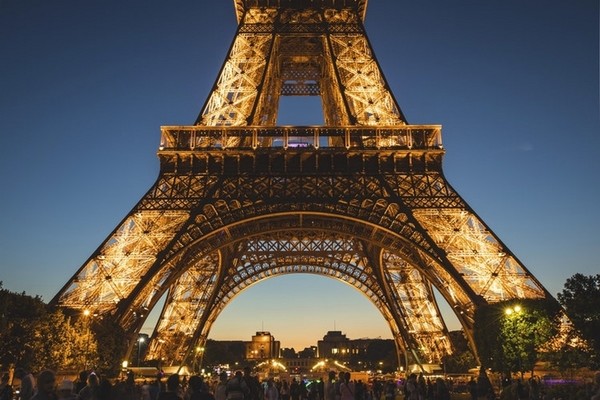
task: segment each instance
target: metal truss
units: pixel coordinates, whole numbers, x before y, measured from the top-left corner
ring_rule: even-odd
[[[258,8],[245,8],[239,29],[216,83],[197,121],[197,125],[208,126],[241,126],[248,125],[271,126],[275,125],[279,95],[322,95],[326,125],[344,125],[391,126],[404,124],[405,120],[390,91],[375,59],[358,14],[347,9],[328,8],[292,9],[281,7],[262,7]],[[228,146],[234,146],[240,142],[230,142]]]
[[[428,232],[437,245],[445,251],[449,260],[455,267],[475,293],[491,303],[518,298],[544,298],[546,294],[543,287],[492,233],[473,213],[465,209],[431,209],[415,210],[414,215],[419,222]]]
[[[400,353],[409,354],[416,363],[438,363],[452,351],[447,329],[437,304],[436,293],[449,303],[474,347],[473,332],[475,310],[481,305],[509,299],[550,297],[548,292],[466,204],[444,178],[442,171],[443,148],[440,125],[408,125],[377,63],[362,24],[367,0],[234,0],[239,27],[219,75],[194,126],[162,126],[159,152],[160,173],[156,183],[51,301],[57,305],[84,310],[118,322],[130,336],[130,353],[150,311],[165,299],[146,357],[174,365],[186,364],[194,348],[203,345],[222,310],[234,297],[257,282],[284,274],[308,273],[339,280],[357,289],[378,308],[388,324]],[[326,125],[318,127],[275,127],[280,96],[321,96]]]

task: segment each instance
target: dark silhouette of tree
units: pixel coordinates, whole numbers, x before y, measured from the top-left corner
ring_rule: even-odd
[[[566,280],[563,291],[557,295],[559,302],[565,309],[568,316],[575,328],[583,337],[593,349],[590,361],[593,367],[600,368],[600,274],[588,276],[578,273]]]
[[[469,343],[462,330],[448,332],[454,349],[454,354],[444,357],[443,361],[445,373],[466,373],[469,369],[474,368],[478,365],[477,361],[474,356],[473,353],[469,347]]]
[[[0,282],[0,344],[0,363],[3,365],[14,364],[32,370],[36,367],[34,357],[39,349],[35,348],[35,341],[37,333],[35,327],[38,321],[47,314],[46,307],[40,297],[33,297],[28,295],[24,292],[19,294],[4,289]]]
[[[398,369],[398,361],[395,343],[393,340],[379,339],[374,339],[367,344],[366,353],[364,356],[364,362],[367,363],[366,367],[377,369],[381,369],[385,372],[394,371]]]
[[[90,325],[90,329],[97,341],[97,352],[92,352],[90,362],[95,362],[94,367],[103,374],[112,377],[117,376],[120,371],[123,356],[127,350],[127,343],[128,337],[122,327],[108,318],[92,318]]]
[[[221,364],[226,364],[235,365],[236,361],[240,365],[244,361],[245,349],[244,341],[216,341],[209,338],[206,343],[203,358],[203,366],[215,366]]]
[[[70,316],[66,316],[63,310],[50,307],[43,302],[39,296],[34,297],[23,293],[14,293],[2,288],[0,283],[0,345],[0,364],[5,365],[13,364],[34,371],[39,371],[43,369],[64,370],[76,370],[82,368],[82,359],[86,348],[90,350],[90,355],[94,356],[96,349],[96,341],[77,320]]]

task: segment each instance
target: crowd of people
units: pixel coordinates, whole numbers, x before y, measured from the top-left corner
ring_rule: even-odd
[[[55,372],[46,369],[35,375],[19,367],[14,373],[14,377],[21,383],[15,392],[10,384],[8,373],[2,376],[0,384],[0,400],[153,400],[394,400],[399,388],[394,381],[384,382],[375,380],[371,383],[351,380],[349,373],[340,373],[330,372],[328,378],[311,380],[294,378],[290,380],[269,378],[262,381],[247,368],[233,373],[221,372],[215,380],[205,380],[202,376],[196,375],[190,377],[173,374],[165,378],[160,373],[152,380],[136,379],[131,371],[122,379],[112,380],[91,371],[82,371],[77,379],[57,379]]]
[[[127,373],[123,379],[111,380],[92,371],[83,371],[75,381],[65,378],[58,382],[56,374],[50,370],[43,370],[35,376],[22,368],[17,368],[13,374],[21,382],[17,392],[13,390],[8,372],[0,377],[0,400],[207,400],[396,400],[399,395],[404,400],[450,400],[451,383],[440,377],[431,378],[413,373],[400,382],[392,380],[384,381],[376,379],[368,382],[352,380],[349,372],[336,373],[332,371],[323,379],[312,380],[291,378],[290,383],[285,379],[268,378],[262,381],[247,368],[231,374],[222,371],[215,380],[206,380],[201,376],[195,375],[190,377],[173,374],[165,378],[160,373],[152,380],[135,380],[132,372]],[[539,382],[532,378],[529,382],[505,380],[499,399],[534,400],[545,400],[544,393],[540,391]],[[493,387],[483,372],[477,379],[473,378],[467,385],[471,400],[491,400],[496,399]],[[594,400],[600,400],[600,375],[596,374],[596,383]]]

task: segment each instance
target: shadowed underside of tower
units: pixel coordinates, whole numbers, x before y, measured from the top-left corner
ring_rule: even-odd
[[[452,351],[447,329],[436,302],[434,288],[448,302],[473,344],[473,314],[480,305],[516,298],[544,298],[550,295],[447,182],[442,173],[443,150],[440,125],[409,125],[386,82],[363,28],[367,0],[234,0],[239,26],[224,64],[194,126],[167,126],[161,128],[160,171],[157,181],[53,299],[54,304],[88,311],[119,322],[134,339],[160,298],[167,298],[152,336],[147,358],[167,357],[167,364],[184,364],[192,348],[203,345],[221,311],[237,294],[259,281],[284,274],[309,273],[340,280],[362,292],[379,310],[389,326],[400,353],[407,353],[418,363],[437,363]],[[324,126],[276,126],[280,96],[319,96],[322,102]]]

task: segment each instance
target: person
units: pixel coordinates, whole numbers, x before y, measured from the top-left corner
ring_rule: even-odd
[[[489,378],[486,373],[484,368],[480,368],[479,373],[477,380],[477,394],[479,399],[487,399],[493,396],[493,389]]]
[[[15,377],[19,379],[21,383],[20,386],[20,400],[31,400],[34,394],[35,388],[35,380],[32,374],[23,368],[17,368],[14,373]]]
[[[366,389],[364,383],[359,379],[354,385],[355,396],[355,400],[365,400],[366,396],[365,397]]]
[[[600,371],[599,371],[595,373],[594,377],[594,381],[595,385],[594,390],[595,390],[593,396],[592,394],[591,400],[600,400]]]
[[[191,400],[215,400],[214,396],[210,393],[207,386],[204,382],[203,377],[195,375],[190,377],[189,382],[188,391],[189,397],[185,396]]]
[[[66,379],[61,382],[61,383],[58,388],[58,398],[61,400],[75,400],[78,398],[77,397],[74,391],[75,386],[73,381],[69,380],[70,379]]]
[[[9,382],[10,377],[8,373],[5,373],[0,380],[0,400],[12,400],[13,398],[13,391],[12,387]]]
[[[425,400],[427,392],[427,385],[423,373],[420,373],[417,380],[417,386],[418,396],[419,400]]]
[[[172,374],[167,378],[166,387],[166,391],[159,393],[157,400],[184,400],[180,393],[180,389],[179,374]]]
[[[396,385],[394,381],[392,380],[388,380],[384,387],[384,396],[385,400],[395,400],[396,398]],[[405,400],[408,400],[408,395],[405,394]],[[405,383],[405,391],[406,389],[406,381]]]
[[[265,390],[265,394],[264,396],[265,400],[279,400],[279,393],[275,385],[274,384],[274,380],[273,378],[269,378],[267,382],[267,386]]]
[[[300,386],[298,382],[294,376],[290,385],[290,396],[292,400],[300,400]],[[335,399],[338,400],[340,399]]]
[[[281,384],[280,392],[280,396],[281,400],[290,400],[290,390],[288,382],[284,379]]]
[[[242,371],[239,370],[234,373],[234,376],[227,382],[226,387],[226,400],[243,400],[250,395],[250,390],[247,384],[242,375]]]
[[[56,382],[55,373],[50,370],[44,370],[38,375],[37,380],[37,390],[35,395],[30,400],[58,400],[58,395],[56,391]]]
[[[104,376],[101,376],[99,380],[98,390],[97,395],[97,400],[114,400],[116,393],[113,393],[113,387],[111,381]],[[130,397],[120,397],[119,400],[134,400],[137,398],[134,396]]]
[[[345,372],[347,373],[344,373],[344,378],[342,382],[340,382],[340,388],[339,386],[340,394],[340,399],[343,400],[354,400],[355,394],[355,389],[353,384],[350,380],[351,376],[349,372]]]
[[[374,379],[373,382],[372,386],[373,398],[375,400],[381,400],[381,398],[383,387],[381,381],[378,379]]]
[[[262,389],[260,383],[257,377],[251,375],[251,369],[249,366],[245,366],[243,374],[243,379],[245,380],[247,388],[248,388],[249,392],[245,394],[245,400],[259,400],[263,397],[261,395]]]
[[[327,380],[325,383],[324,396],[324,400],[336,400],[336,387],[335,382],[336,384],[335,378],[336,376],[335,371],[329,371]]]
[[[529,400],[539,400],[540,398],[540,384],[538,379],[535,375],[529,379],[529,389],[528,396]]]
[[[450,392],[447,385],[443,378],[439,377],[437,377],[435,381],[435,390],[434,388],[435,395],[435,399],[438,400],[450,400],[451,396],[450,397]]]
[[[474,378],[472,376],[467,384],[468,391],[472,400],[477,400],[478,396],[477,391],[477,383]]]
[[[415,373],[411,373],[407,379],[406,383],[405,384],[405,391],[406,395],[405,398],[408,400],[418,400],[418,389],[417,376]]]
[[[74,386],[74,391],[77,395],[87,384],[88,372],[84,370],[79,373],[78,378],[74,383],[75,387]]]
[[[219,380],[215,388],[214,393],[215,400],[226,400],[227,396],[226,393],[226,389],[228,377],[226,371],[222,371],[219,375]]]
[[[99,384],[99,379],[97,375],[92,372],[87,376],[86,385],[79,392],[77,397],[81,400],[96,400],[98,396]]]
[[[102,385],[102,378],[99,384],[105,388],[102,390],[108,390],[112,392],[114,397],[120,400],[135,400],[139,397],[137,388],[135,383],[135,379],[133,371],[127,371],[126,379],[118,382],[113,387],[109,389],[106,384]]]

